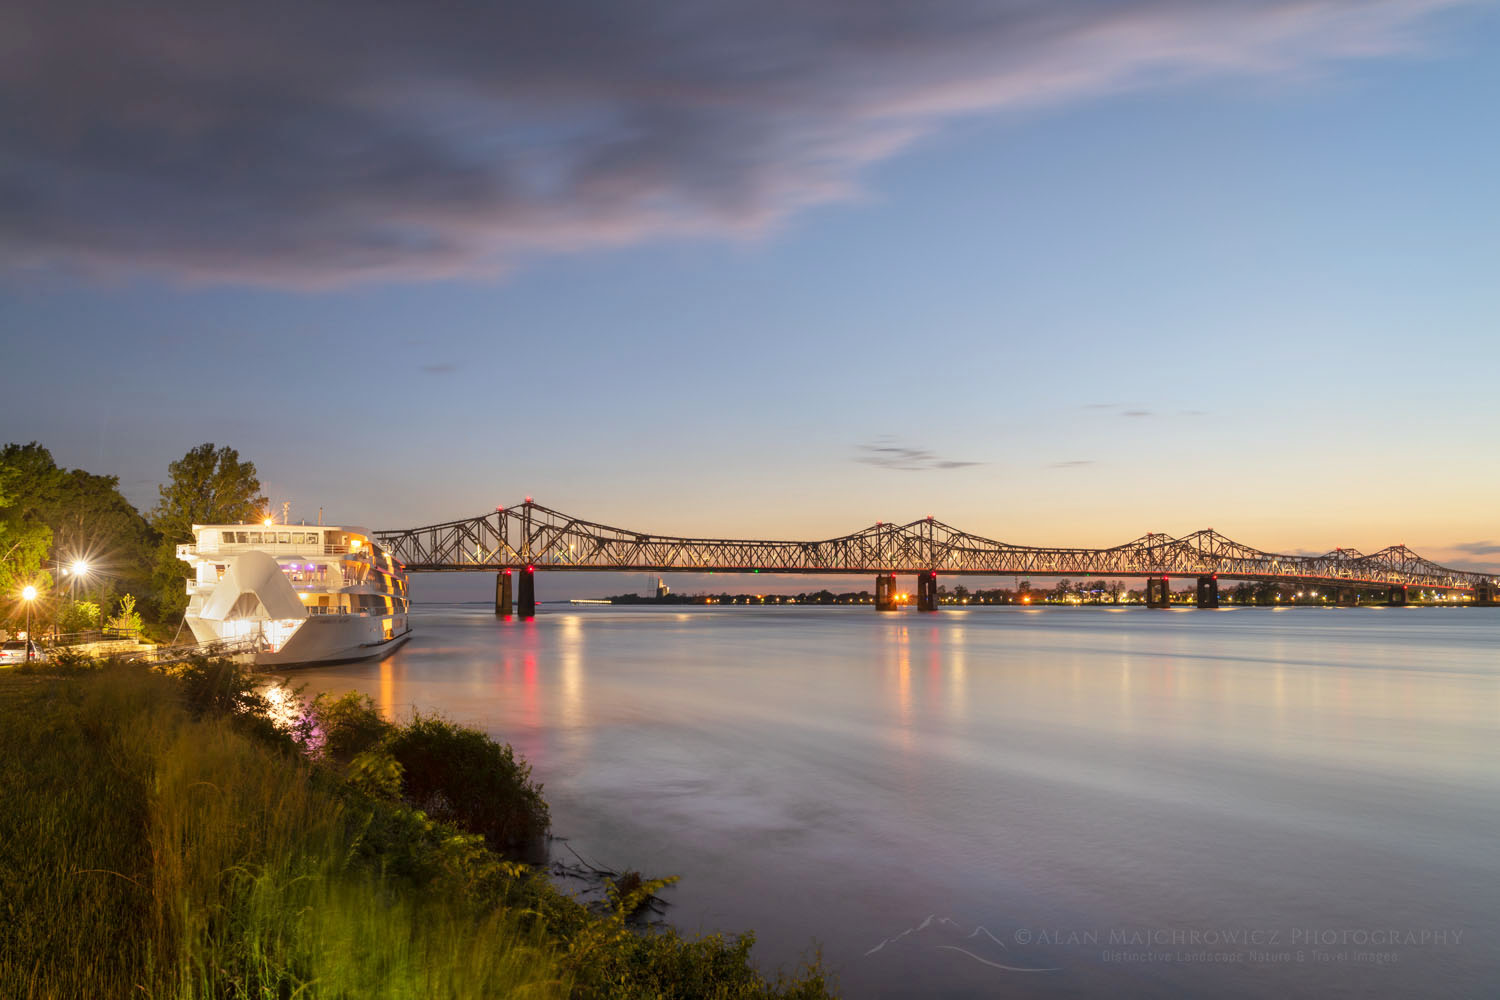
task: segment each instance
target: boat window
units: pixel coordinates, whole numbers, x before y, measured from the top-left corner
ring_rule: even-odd
[[[248,540],[250,544],[260,544],[262,536],[260,532],[250,532]]]
[[[290,542],[290,534],[287,532],[278,532],[278,542],[284,544]]]

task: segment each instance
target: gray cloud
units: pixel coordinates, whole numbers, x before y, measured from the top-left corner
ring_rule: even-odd
[[[881,439],[876,442],[859,446],[855,461],[888,469],[907,471],[924,471],[962,468],[983,464],[978,462],[957,460],[942,457],[929,449],[899,445],[888,439]]]
[[[1075,468],[1089,466],[1095,464],[1095,460],[1070,460],[1066,461],[1061,461],[1050,464],[1049,468]]]
[[[1134,409],[1132,410],[1125,410],[1121,412],[1122,416],[1130,418],[1141,418],[1153,416],[1153,412],[1148,410]]]
[[[427,374],[440,375],[451,374],[457,372],[457,366],[450,363],[436,363],[438,364],[421,365],[421,371]]]
[[[1315,71],[1331,60],[1382,55],[1411,47],[1413,31],[1435,10],[1471,0],[1138,0],[976,4],[969,0],[900,4],[807,0],[728,0],[713,4],[584,1],[436,5],[394,0],[269,0],[253,5],[163,1],[21,0],[0,10],[0,267],[105,275],[152,271],[185,279],[307,286],[379,278],[422,279],[497,273],[526,256],[619,245],[665,236],[757,234],[802,208],[855,195],[861,168],[892,155],[956,116],[1076,100],[1096,93],[1224,75],[1259,76]]]
[[[1450,548],[1454,550],[1477,556],[1500,554],[1500,544],[1488,540],[1462,543],[1454,543]]]

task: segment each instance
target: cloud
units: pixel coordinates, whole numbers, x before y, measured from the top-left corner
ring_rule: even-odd
[[[855,461],[883,468],[906,471],[924,471],[962,468],[983,464],[978,462],[957,460],[941,457],[929,449],[904,446],[883,438],[874,443],[859,446]]]
[[[161,0],[21,0],[0,10],[0,268],[48,268],[101,276],[145,271],[183,279],[306,287],[387,278],[414,280],[497,274],[527,257],[683,236],[760,234],[802,208],[857,195],[861,172],[960,116],[1067,102],[1128,88],[1177,85],[1214,76],[1264,77],[1317,72],[1331,61],[1407,51],[1432,12],[1473,0],[1052,0],[1046,3],[848,3],[841,0],[727,0],[712,4],[609,0],[433,5],[401,0],[269,0],[253,5]]]
[[[1136,409],[1126,410],[1120,412],[1122,416],[1130,418],[1141,418],[1153,416],[1153,411]]]
[[[1088,466],[1096,464],[1094,460],[1070,460],[1051,463],[1049,468],[1076,468]]]
[[[451,374],[457,372],[457,366],[450,363],[436,363],[438,364],[421,365],[421,371],[427,374],[440,375]]]
[[[1463,552],[1470,555],[1480,556],[1500,554],[1500,543],[1489,541],[1474,541],[1476,542],[1455,543],[1449,547],[1453,550]]]

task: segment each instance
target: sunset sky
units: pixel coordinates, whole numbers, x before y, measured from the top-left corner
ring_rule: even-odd
[[[127,497],[149,509],[168,463],[204,440],[236,447],[294,516],[394,528],[468,516],[526,496],[593,520],[661,533],[818,538],[926,515],[1017,544],[1102,545],[1208,527],[1266,550],[1376,549],[1399,541],[1450,565],[1500,568],[1500,337],[1500,11],[1495,4],[1438,0],[846,4],[831,1],[433,6],[348,0],[243,6],[23,1],[0,14],[0,422],[6,441],[42,441],[62,464],[120,476]]]

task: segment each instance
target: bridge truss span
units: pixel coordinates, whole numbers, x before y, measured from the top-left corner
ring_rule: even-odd
[[[375,538],[412,572],[445,572],[513,569],[672,572],[753,572],[815,574],[924,573],[1105,578],[1128,577],[1215,577],[1334,585],[1403,586],[1446,590],[1497,589],[1500,577],[1441,566],[1398,544],[1368,555],[1343,547],[1318,555],[1281,554],[1260,551],[1207,529],[1180,538],[1152,533],[1110,548],[1060,548],[1013,545],[965,532],[930,518],[899,525],[880,523],[842,537],[812,541],[680,537],[627,530],[585,520],[529,501],[470,518],[410,529],[377,531]]]

